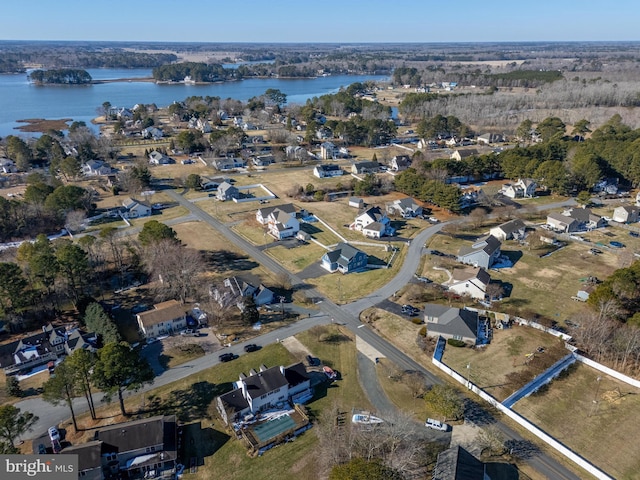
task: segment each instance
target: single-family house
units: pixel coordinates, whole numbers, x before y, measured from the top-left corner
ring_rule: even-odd
[[[164,134],[162,130],[156,127],[146,127],[148,128],[144,128],[141,132],[142,137],[146,139],[150,139],[157,140],[163,138]]]
[[[319,164],[314,167],[313,173],[315,177],[322,178],[333,177],[340,176],[344,174],[344,172],[339,165],[335,164]]]
[[[364,201],[362,198],[356,197],[350,197],[348,201],[348,206],[353,208],[362,209],[364,206]]]
[[[216,198],[221,201],[225,201],[240,198],[240,193],[239,189],[234,186],[226,180],[219,184],[217,190]]]
[[[268,228],[268,233],[278,240],[295,236],[300,229],[300,226],[294,206],[290,204],[283,209],[278,207],[273,207],[268,212],[266,218],[266,224]],[[266,209],[261,209],[260,215],[264,221]],[[258,212],[255,217],[258,219]]]
[[[70,446],[64,448],[60,453],[64,455],[78,455],[78,477],[84,480],[104,480],[105,478],[103,471],[102,458],[102,442],[93,440],[88,442]]]
[[[399,199],[393,201],[386,204],[386,211],[391,215],[396,214],[401,216],[405,218],[409,218],[418,216],[422,215],[423,211],[422,206],[417,203],[414,199],[410,197]]]
[[[623,223],[633,223],[638,222],[639,218],[640,211],[640,207],[636,206],[626,205],[624,206],[620,206],[615,208],[612,216],[612,220],[616,222]]]
[[[153,165],[162,165],[175,164],[175,160],[168,156],[160,152],[153,150],[149,155],[149,163]]]
[[[236,169],[240,168],[244,168],[248,165],[246,161],[240,157],[228,156],[230,157],[225,157],[217,158],[212,161],[212,166],[220,171],[227,171]]]
[[[237,276],[233,276],[225,279],[221,285],[213,286],[210,289],[210,295],[223,309],[232,305],[237,306],[242,312],[245,307],[244,303],[246,297],[250,296],[254,299],[256,306],[259,306],[273,303],[274,299],[274,292],[269,289],[261,283],[257,286],[254,285]]]
[[[265,154],[263,155],[259,155],[253,158],[252,161],[253,165],[259,167],[264,167],[270,165],[275,162],[274,156],[271,154]]]
[[[504,142],[504,136],[500,134],[492,133],[486,133],[477,137],[477,143],[480,145],[491,145],[489,144]]]
[[[285,154],[287,158],[302,161],[308,160],[314,156],[304,148],[300,146],[294,146],[290,145],[285,148]]]
[[[473,345],[477,344],[480,324],[478,313],[474,311],[436,304],[426,304],[424,311],[424,319],[427,329],[427,336],[432,337],[437,337],[441,336],[446,339],[451,339],[460,340]]]
[[[237,421],[248,415],[257,413],[275,407],[279,404],[301,404],[311,399],[312,393],[310,379],[303,364],[297,363],[287,367],[279,366],[268,368],[264,364],[260,366],[259,371],[251,370],[248,375],[240,374],[239,379],[233,383],[235,388],[229,392],[216,397],[216,406],[223,420],[228,425]]]
[[[110,175],[112,172],[112,168],[107,164],[103,161],[99,160],[89,160],[81,165],[81,171],[84,176],[101,176]]]
[[[492,478],[518,478],[518,475],[514,476],[508,476],[492,477],[488,475],[484,464],[461,446],[457,445],[441,452],[437,457],[437,461],[432,476],[432,480],[489,480]]]
[[[324,254],[321,260],[321,266],[332,273],[338,271],[344,274],[360,270],[365,268],[368,262],[368,255],[355,247],[345,243],[338,243],[332,250]]]
[[[380,164],[375,161],[364,161],[362,162],[356,162],[352,165],[351,172],[354,174],[361,174],[374,173],[379,172],[380,168]]]
[[[128,219],[150,216],[152,212],[151,206],[144,202],[133,199],[129,197],[125,197],[122,202],[123,208],[121,211],[121,216],[124,218],[130,218]]]
[[[500,193],[507,197],[512,198],[531,198],[535,196],[535,192],[537,187],[537,183],[532,179],[526,178],[524,179],[520,179],[514,183],[508,183],[503,185],[500,191]]]
[[[217,189],[220,184],[227,180],[225,177],[207,177],[201,176],[201,190],[213,190]]]
[[[4,157],[0,157],[0,173],[10,174],[11,173],[16,173],[17,171],[17,166],[16,166],[14,161],[8,158]]]
[[[371,237],[378,238],[385,235],[390,236],[394,234],[395,230],[390,225],[390,220],[384,212],[378,207],[370,207],[356,217],[354,222],[349,227],[356,230],[362,231],[364,235]]]
[[[519,219],[513,219],[490,229],[489,234],[501,241],[501,242],[512,239],[520,240],[524,238],[525,236],[526,227],[523,221]]]
[[[42,332],[0,346],[0,364],[6,375],[25,373],[37,367],[59,360],[79,349],[84,349],[95,352],[97,345],[97,337],[95,333],[87,333],[78,329],[68,329],[64,327],[54,327],[50,323],[42,328]]]
[[[476,149],[466,149],[462,150],[457,150],[452,153],[450,157],[453,160],[461,161],[463,159],[469,158],[469,157],[478,155],[478,150]]]
[[[478,239],[470,246],[462,247],[459,251],[457,260],[462,263],[472,265],[476,267],[482,267],[488,270],[499,257],[501,252],[500,251],[501,243],[498,239],[491,235],[487,235]]]
[[[155,478],[172,478],[177,464],[177,454],[178,447],[177,424],[175,415],[167,415],[147,418],[101,427],[94,433],[94,441],[101,442],[101,452],[102,466],[105,473],[105,478],[123,477],[132,479]]]
[[[147,311],[136,314],[137,321],[139,330],[144,337],[149,338],[170,334],[186,328],[186,318],[189,308],[176,300],[171,300],[155,304],[152,310]]]
[[[289,203],[275,206],[263,207],[256,211],[256,221],[262,225],[267,225],[269,221],[269,217],[276,209],[287,213],[292,216],[297,216],[296,208],[293,204]]]
[[[321,127],[316,130],[315,137],[319,140],[325,140],[333,138],[333,134],[332,130],[327,127]]]
[[[389,170],[393,172],[400,172],[405,170],[410,167],[412,162],[411,158],[407,155],[398,155],[400,156],[395,156],[390,160],[389,165]]]
[[[337,149],[335,144],[331,142],[323,142],[320,146],[320,155],[323,160],[331,159],[335,158]]]
[[[469,296],[475,299],[484,300],[486,296],[486,291],[491,279],[489,274],[483,267],[470,267],[462,269],[454,269],[452,276],[448,283],[448,289],[456,294],[461,295]]]
[[[560,212],[553,212],[547,215],[547,224],[554,229],[567,233],[578,231],[591,230],[606,226],[606,221],[601,217],[592,213],[590,209],[586,208],[576,208],[572,207]]]
[[[192,117],[189,121],[188,126],[189,129],[194,129],[206,134],[212,132],[212,128],[208,120],[199,118]]]

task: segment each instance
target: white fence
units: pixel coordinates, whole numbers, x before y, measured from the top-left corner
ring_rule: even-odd
[[[600,364],[577,353],[574,352],[573,354],[576,359],[581,362],[595,369],[637,388],[640,388],[640,381],[627,376],[610,368]]]
[[[443,363],[432,357],[432,362],[441,370],[469,389],[523,427],[566,457],[597,478],[604,480],[612,480],[614,479],[590,463],[585,459],[546,433],[512,410],[504,406],[493,397],[485,392],[458,373]]]

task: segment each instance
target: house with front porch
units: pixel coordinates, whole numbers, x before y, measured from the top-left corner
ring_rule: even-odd
[[[258,371],[250,370],[248,375],[240,374],[239,379],[234,382],[234,389],[227,393],[216,397],[216,407],[222,418],[227,425],[242,419],[248,415],[254,415],[270,408],[285,404],[301,404],[311,399],[312,393],[309,376],[303,363],[297,363],[287,367],[279,366],[268,368],[264,364],[260,366]]]
[[[352,165],[351,169],[351,173],[356,174],[361,174],[376,173],[380,171],[380,164],[375,161],[364,161],[362,162],[357,162]]]
[[[579,231],[588,231],[606,226],[606,221],[601,217],[595,214],[588,208],[579,208],[571,207],[560,213],[554,212],[547,215],[547,224],[554,229],[567,233]]]
[[[338,243],[333,249],[322,256],[321,263],[322,267],[332,273],[338,271],[344,274],[364,269],[367,265],[368,261],[368,255],[355,247],[345,243]]]
[[[533,198],[537,187],[537,183],[532,179],[527,178],[523,179],[519,179],[516,183],[508,183],[503,185],[500,191],[500,193],[507,197],[514,199],[517,198]]]
[[[136,314],[136,318],[139,330],[142,335],[147,338],[154,338],[159,336],[168,335],[186,328],[186,318],[189,308],[176,300],[171,300],[155,304],[153,309],[148,311]]]
[[[278,240],[286,238],[294,237],[300,229],[300,224],[297,216],[296,207],[292,204],[285,204],[277,206],[261,208],[256,213],[256,221],[262,225],[266,225],[268,233]]]
[[[339,165],[335,164],[321,164],[314,167],[313,173],[315,177],[322,178],[326,178],[330,177],[343,176],[344,172]]]

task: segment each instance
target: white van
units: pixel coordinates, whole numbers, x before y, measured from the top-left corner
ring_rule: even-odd
[[[444,423],[431,418],[428,418],[425,423],[425,426],[432,429],[443,431],[447,431],[448,429],[448,425]]]

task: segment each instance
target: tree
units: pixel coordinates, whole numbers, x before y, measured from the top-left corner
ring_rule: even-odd
[[[76,378],[74,369],[64,361],[56,367],[55,372],[45,383],[43,387],[43,399],[49,403],[56,405],[62,402],[66,403],[70,411],[75,432],[78,432],[77,420],[75,416],[75,412],[73,406],[73,401],[76,391]]]
[[[279,109],[282,108],[287,101],[287,95],[282,92],[278,89],[270,88],[266,90],[264,95],[266,99],[268,104],[277,106]]]
[[[541,136],[544,141],[548,141],[552,139],[564,136],[565,132],[566,126],[562,120],[557,117],[549,117],[541,121],[538,125],[536,129]]]
[[[189,174],[186,179],[185,184],[186,188],[199,189],[201,184],[201,179],[200,175],[196,174]]]
[[[591,194],[587,191],[580,191],[576,197],[576,201],[584,207],[590,206],[591,202]]]
[[[143,246],[149,246],[164,240],[169,240],[174,242],[178,242],[176,232],[170,227],[156,220],[147,221],[138,235],[138,239]]]
[[[260,315],[255,302],[253,296],[249,295],[243,298],[243,309],[241,315],[242,321],[248,325],[253,325],[259,321]]]
[[[24,302],[24,291],[27,285],[27,282],[22,273],[22,271],[18,265],[14,263],[6,263],[4,262],[0,264],[0,306],[5,313],[20,307]]]
[[[154,374],[149,363],[126,343],[109,343],[98,351],[98,358],[94,368],[94,379],[96,383],[105,393],[106,398],[110,400],[113,394],[117,394],[122,415],[127,416],[124,403],[123,392],[127,390],[137,391],[146,383],[153,383]]]
[[[440,385],[436,384],[424,395],[424,399],[428,406],[443,417],[445,422],[448,419],[452,419],[456,420],[462,417],[464,413],[464,405],[457,391],[452,387],[448,385]]]
[[[0,408],[0,440],[12,447],[15,447],[15,440],[20,436],[25,433],[37,422],[39,418],[30,412],[26,412],[22,413],[20,409],[12,405],[2,405]]]
[[[65,213],[72,210],[81,209],[85,207],[84,197],[87,192],[83,188],[73,185],[63,185],[56,188],[45,200],[45,206],[57,212],[61,212]]]
[[[96,362],[96,354],[88,350],[83,349],[79,349],[74,351],[71,355],[66,358],[64,362],[68,364],[75,374],[76,378],[76,385],[80,391],[84,394],[87,401],[92,419],[96,420],[96,413],[92,395],[92,381],[93,369]]]
[[[41,182],[37,182],[27,186],[25,190],[24,197],[25,201],[31,204],[40,205],[44,204],[46,199],[54,190],[53,186]]]
[[[531,142],[531,135],[533,131],[533,124],[531,120],[525,119],[519,126],[516,131],[517,137],[525,143]]]
[[[6,391],[9,396],[18,398],[22,396],[22,391],[18,379],[14,376],[6,376]]]
[[[122,339],[121,338],[116,325],[107,314],[102,306],[98,303],[91,303],[87,308],[84,317],[84,321],[86,326],[89,331],[94,332],[99,335],[103,344],[118,342]]]
[[[506,450],[504,434],[494,425],[490,425],[482,429],[476,439],[476,443],[480,446],[483,451],[488,450],[490,455],[496,455],[498,456],[504,454]]]
[[[80,298],[84,287],[88,281],[88,277],[90,272],[88,258],[86,252],[79,246],[68,240],[59,240],[55,249],[55,255],[62,273],[66,280],[69,289],[75,302]]]
[[[582,119],[575,123],[572,131],[572,135],[577,136],[579,141],[584,141],[584,136],[592,131],[589,128],[590,123],[587,119]]]
[[[366,460],[357,456],[347,463],[340,465],[334,466],[329,476],[329,480],[402,480],[403,476],[397,471],[383,464],[380,459]]]

